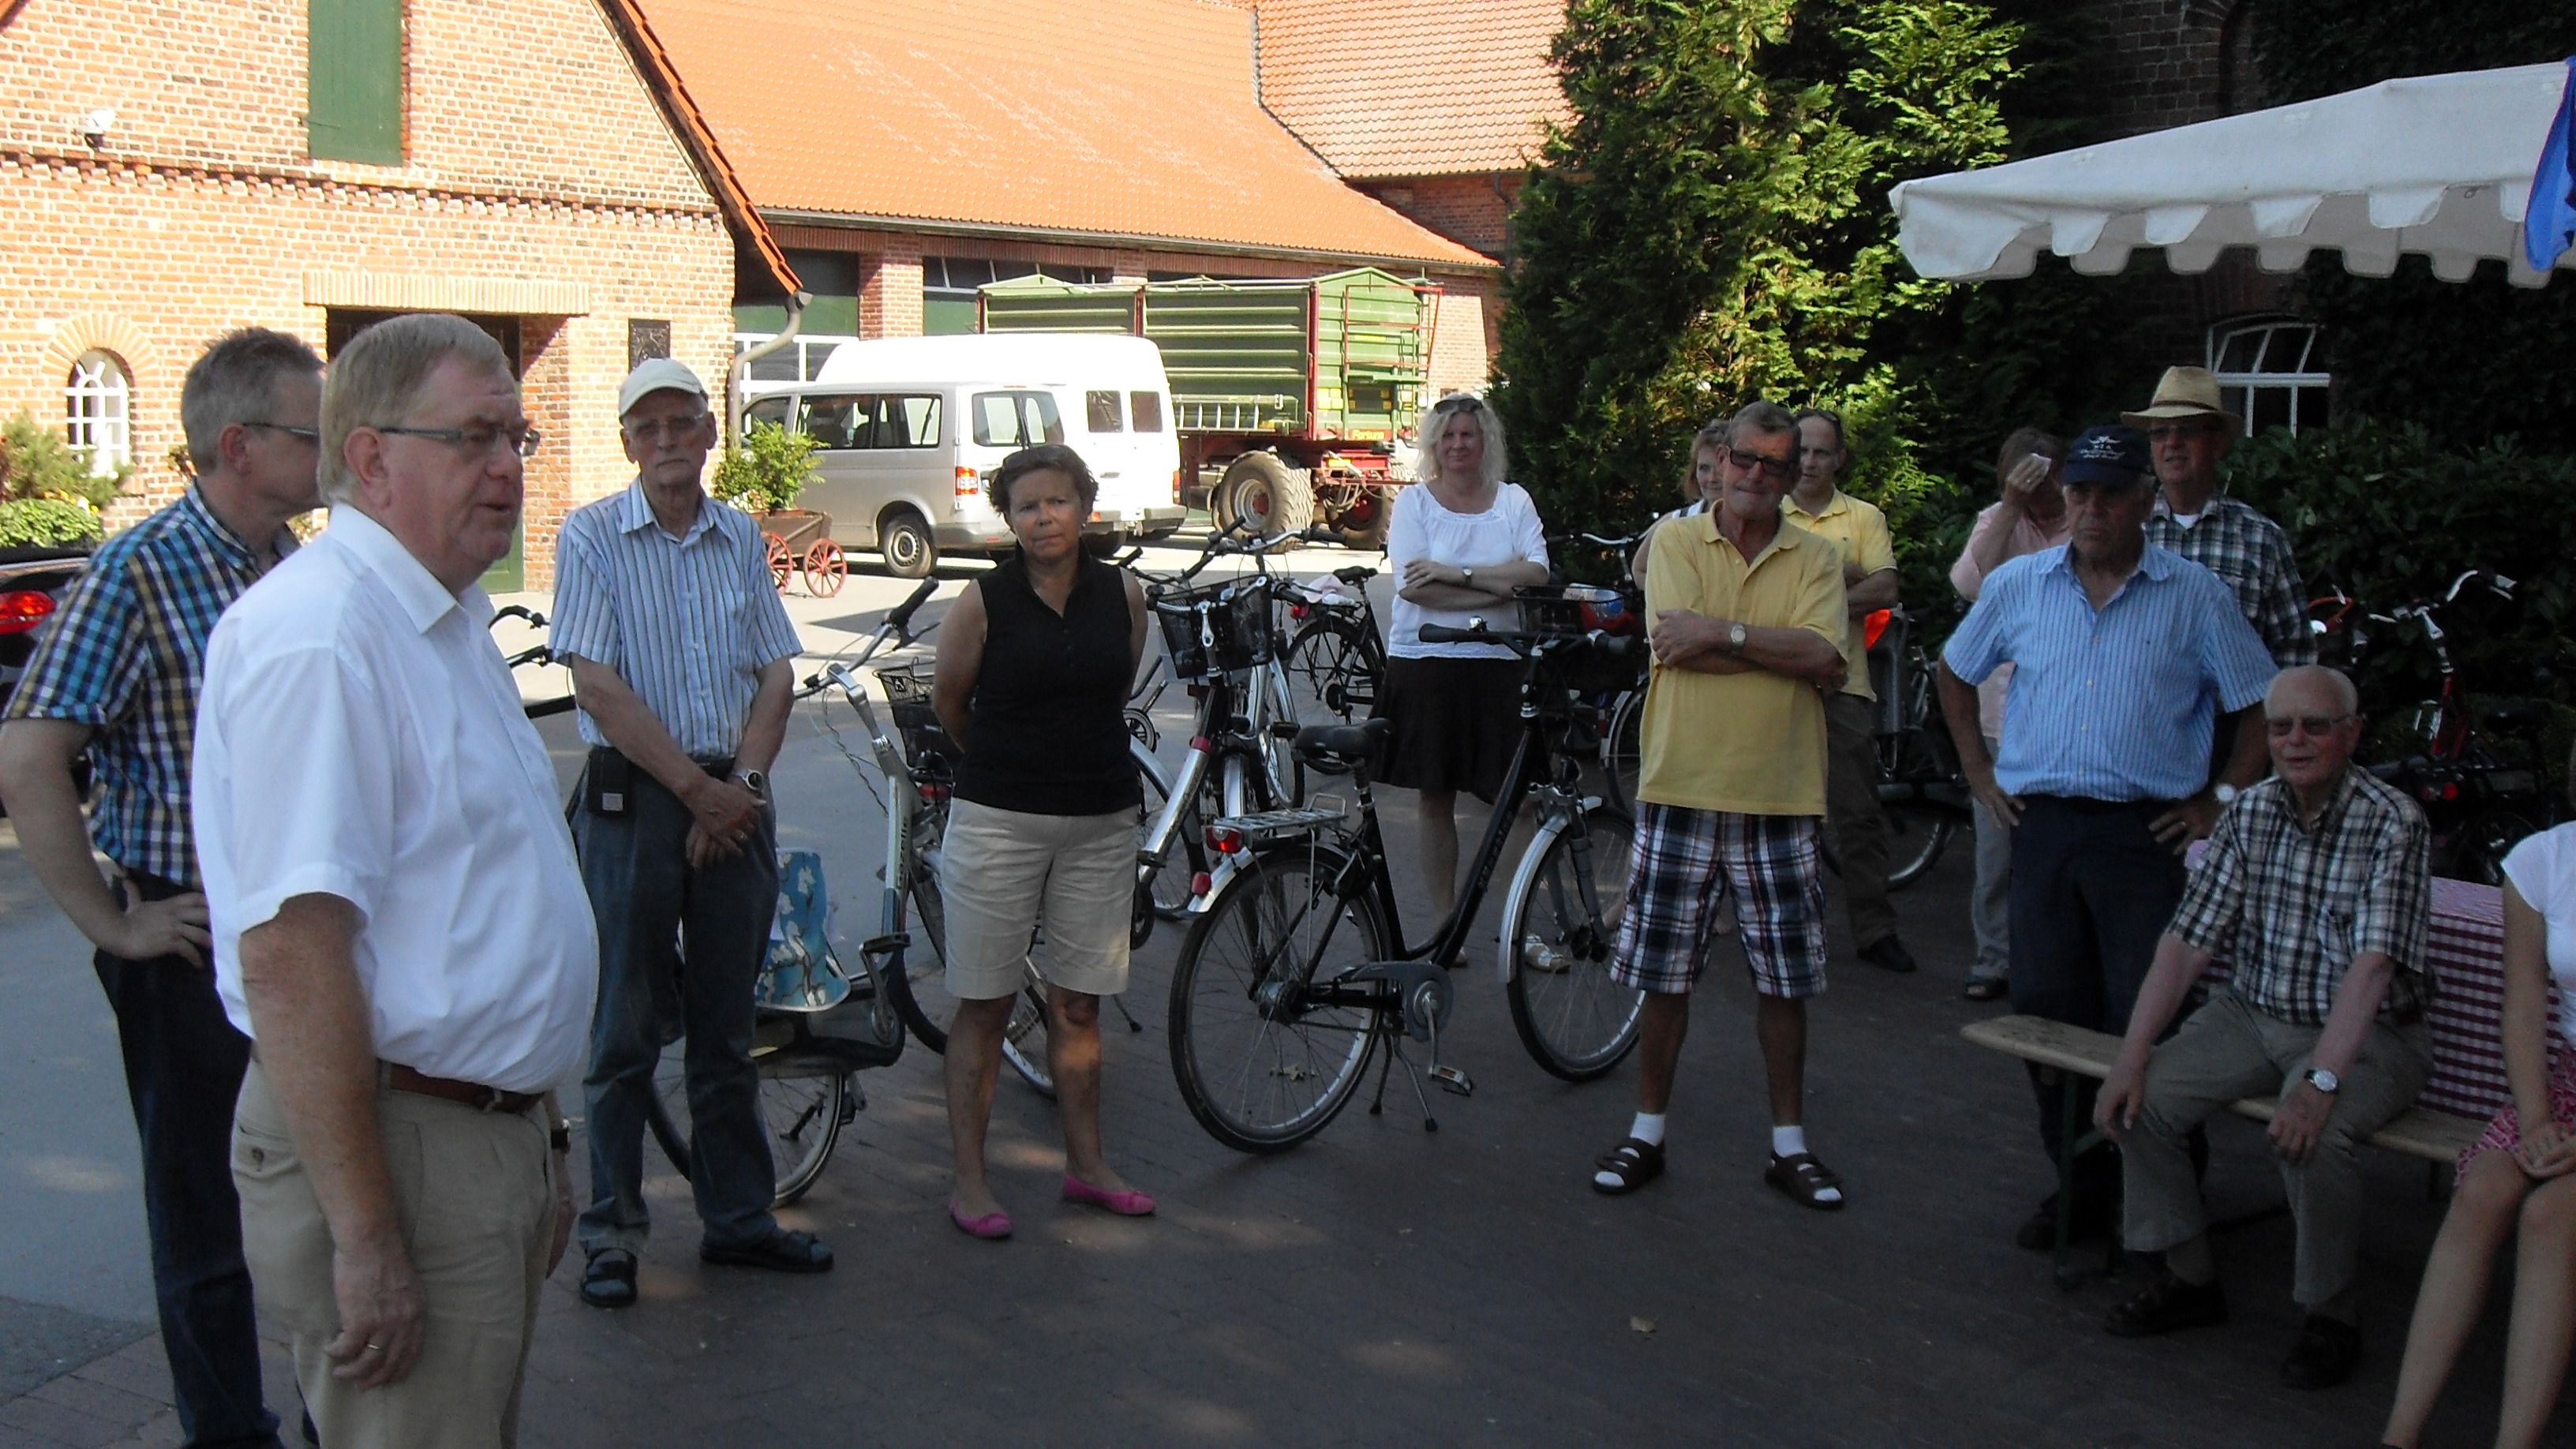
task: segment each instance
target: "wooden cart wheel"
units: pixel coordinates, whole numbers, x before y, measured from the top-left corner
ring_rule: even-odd
[[[847,574],[847,567],[843,551],[838,544],[827,538],[816,543],[805,553],[802,569],[809,594],[818,598],[832,598],[842,590]]]
[[[763,532],[768,567],[776,590],[784,594],[795,567],[792,556],[785,541],[777,533]]]

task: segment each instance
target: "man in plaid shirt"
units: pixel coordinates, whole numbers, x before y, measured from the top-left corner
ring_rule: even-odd
[[[2224,812],[2167,931],[2130,1020],[2119,1058],[2097,1097],[2096,1124],[2124,1144],[2126,1246],[2166,1254],[2165,1272],[2106,1318],[2109,1332],[2133,1337],[2223,1321],[2226,1313],[2186,1139],[2193,1128],[2245,1095],[2280,1092],[2270,1133],[2296,1226],[2294,1296],[2308,1316],[2280,1374],[2293,1388],[2327,1388],[2348,1378],[2360,1352],[2354,1297],[2363,1192],[2356,1146],[2411,1104],[2431,1073],[2430,1038],[2422,1016],[2433,987],[2424,956],[2429,909],[2429,827],[2409,798],[2349,763],[2362,729],[2352,683],[2339,672],[2309,664],[2276,675],[2264,704],[2275,776],[2243,791]],[[2169,1042],[2153,1045],[2218,952],[2232,956],[2232,976]]]
[[[100,547],[40,645],[0,724],[0,786],[30,865],[53,899],[96,948],[94,967],[114,1010],[138,1138],[161,1329],[186,1444],[277,1446],[276,1419],[264,1408],[252,1298],[229,1155],[233,1112],[250,1045],[225,1017],[208,958],[208,920],[190,822],[193,737],[208,638],[222,612],[294,546],[287,519],[316,507],[320,358],[297,338],[254,327],[223,336],[188,371],[179,411],[198,479],[179,499]],[[100,791],[86,831],[73,770],[86,750]],[[113,881],[93,863],[92,843],[115,867]]]
[[[2210,569],[2225,583],[2280,668],[2316,662],[2316,649],[2306,620],[2304,592],[2290,544],[2279,525],[2248,504],[2218,492],[2218,470],[2233,438],[2242,431],[2242,419],[2222,406],[2218,382],[2206,369],[2176,366],[2166,371],[2147,409],[2123,415],[2123,422],[2147,432],[2161,493],[2146,527],[2147,541]],[[2228,743],[2222,731],[2216,756],[2223,761]]]

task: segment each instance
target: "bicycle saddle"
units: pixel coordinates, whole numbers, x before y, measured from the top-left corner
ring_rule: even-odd
[[[1346,584],[1356,586],[1376,575],[1377,570],[1368,566],[1352,565],[1335,570],[1332,577]]]
[[[1295,751],[1310,765],[1328,769],[1368,758],[1378,750],[1391,729],[1391,722],[1381,718],[1373,718],[1356,724],[1312,725],[1298,729],[1294,742]]]
[[[1387,980],[1394,989],[1401,1006],[1408,1034],[1418,1041],[1431,1042],[1436,1032],[1444,1027],[1455,999],[1449,971],[1427,960],[1392,960],[1366,963],[1348,973],[1347,980]]]

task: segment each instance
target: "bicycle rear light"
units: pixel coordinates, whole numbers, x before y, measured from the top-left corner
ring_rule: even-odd
[[[1246,849],[1246,836],[1240,828],[1219,824],[1212,824],[1205,829],[1205,839],[1208,847],[1222,854],[1236,854]]]

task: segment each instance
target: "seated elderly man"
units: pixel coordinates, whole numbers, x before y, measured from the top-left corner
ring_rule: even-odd
[[[2165,1272],[2106,1318],[2110,1333],[2135,1337],[2224,1321],[2226,1314],[2186,1139],[2197,1125],[2245,1095],[2281,1091],[2271,1131],[2296,1229],[2294,1296],[2308,1316],[2280,1374],[2292,1388],[2328,1388],[2347,1379],[2361,1351],[2354,1303],[2362,1192],[2356,1145],[2411,1104],[2431,1072],[2430,1043],[2422,1015],[2433,986],[2424,958],[2429,903],[2428,826],[2410,799],[2350,763],[2361,729],[2353,684],[2337,671],[2309,664],[2280,672],[2267,693],[2265,712],[2275,776],[2239,793],[2225,811],[2165,935],[2130,1020],[2119,1059],[2097,1097],[2096,1123],[2124,1145],[2126,1246],[2165,1253]],[[2218,950],[2233,956],[2231,980],[2166,1043],[2153,1045]]]

